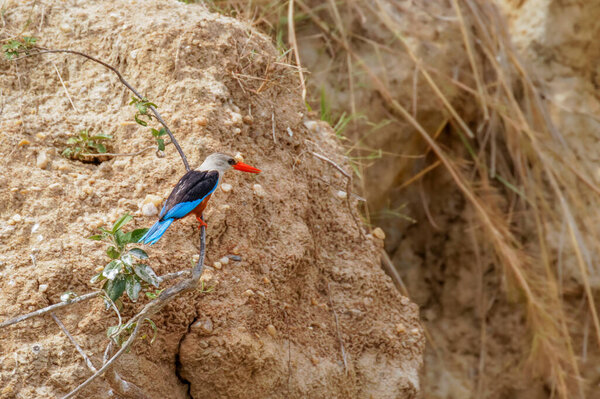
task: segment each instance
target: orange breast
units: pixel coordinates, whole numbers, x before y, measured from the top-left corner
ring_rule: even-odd
[[[195,209],[190,212],[190,213],[195,215],[199,217],[202,216],[202,213],[206,207],[210,198],[212,194],[211,192]]]

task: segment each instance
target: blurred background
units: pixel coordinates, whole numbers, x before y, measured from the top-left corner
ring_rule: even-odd
[[[600,1],[556,0],[347,0],[243,1],[225,0],[202,2],[216,12],[246,20],[275,39],[284,60],[300,66],[307,104],[314,116],[332,125],[354,172],[355,190],[361,198],[361,214],[368,227],[381,227],[387,236],[382,260],[400,289],[419,305],[428,340],[422,379],[422,398],[600,398],[600,324],[597,311],[600,277],[597,256],[599,246],[598,235],[600,131],[598,120]]]

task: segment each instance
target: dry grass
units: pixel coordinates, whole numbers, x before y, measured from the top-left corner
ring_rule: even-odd
[[[435,65],[426,65],[412,50],[399,25],[383,0],[368,2],[351,1],[339,3],[332,1],[317,6],[307,0],[295,0],[296,11],[291,10],[295,3],[289,3],[288,20],[295,22],[289,26],[298,65],[300,61],[297,48],[295,23],[310,24],[319,29],[324,40],[345,64],[350,95],[350,113],[356,114],[354,93],[358,72],[367,76],[372,87],[383,99],[395,118],[408,122],[438,158],[402,186],[408,186],[442,164],[477,216],[474,229],[487,233],[476,242],[483,249],[492,248],[509,284],[508,292],[516,288],[526,314],[531,336],[530,363],[537,372],[548,377],[558,397],[569,398],[585,395],[578,355],[574,352],[577,322],[568,317],[571,306],[564,298],[563,266],[559,254],[571,254],[578,272],[577,281],[582,287],[597,343],[600,349],[600,325],[589,274],[597,271],[590,260],[600,249],[592,219],[586,215],[591,206],[597,209],[599,188],[585,175],[589,174],[551,120],[541,87],[523,63],[511,43],[505,22],[491,3],[468,0],[451,2],[462,37],[470,68],[469,79],[458,80],[439,71]],[[449,125],[444,124],[437,132],[429,132],[415,116],[418,92],[413,94],[411,111],[398,100],[403,94],[391,92],[384,77],[364,60],[354,44],[371,40],[351,34],[344,21],[345,14],[358,14],[374,18],[394,36],[395,43],[371,43],[386,52],[395,45],[398,57],[410,57],[416,69],[415,79],[424,79],[449,117]],[[270,28],[275,38],[285,12],[282,2],[251,2],[231,1],[215,2]],[[477,114],[466,121],[443,89],[450,86],[458,88],[469,101],[478,103]],[[440,144],[437,137],[442,128],[449,128],[455,141],[464,144],[462,153]],[[357,145],[358,139],[349,147],[358,158],[369,148]],[[552,242],[550,237],[563,228],[565,242]],[[366,165],[359,163],[359,173]],[[478,394],[484,388],[479,383]]]

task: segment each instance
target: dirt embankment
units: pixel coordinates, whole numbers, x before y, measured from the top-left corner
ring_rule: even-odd
[[[335,195],[345,182],[332,167],[310,155],[313,150],[341,162],[329,128],[308,132],[295,69],[285,64],[268,39],[243,23],[207,12],[202,6],[152,0],[103,3],[72,1],[67,3],[6,1],[3,16],[5,38],[24,29],[27,35],[39,37],[44,47],[77,49],[94,55],[117,67],[131,83],[158,105],[194,166],[212,151],[241,152],[248,162],[264,170],[257,178],[232,173],[225,178],[234,188],[229,192],[215,192],[208,211],[207,265],[235,252],[243,258],[219,268],[207,267],[205,279],[214,292],[184,295],[154,318],[159,330],[156,342],[139,341],[115,366],[125,379],[138,385],[151,397],[311,398],[413,398],[420,388],[418,374],[424,343],[416,306],[397,292],[378,264],[382,241],[371,236],[361,239],[343,200]],[[147,194],[165,197],[184,170],[175,150],[168,146],[165,158],[157,158],[152,150],[138,157],[116,157],[97,165],[65,160],[59,156],[67,138],[85,128],[114,135],[111,152],[133,152],[151,144],[149,131],[132,123],[130,95],[109,71],[77,57],[53,55],[0,63],[2,93],[0,207],[0,306],[3,319],[56,303],[65,290],[83,294],[96,288],[88,282],[96,267],[107,262],[103,246],[84,237],[127,211],[137,216],[135,226],[149,226],[155,218],[141,216],[140,209]],[[64,395],[90,375],[78,353],[48,316],[0,330],[0,398],[49,398]],[[106,341],[106,328],[116,323],[115,315],[104,310],[100,299],[61,310],[58,315],[98,367]],[[188,268],[200,244],[194,220],[177,223],[150,252],[152,267],[160,274]],[[82,396],[98,398],[111,397],[107,383],[99,379]],[[124,317],[131,316],[142,304],[125,303]],[[348,368],[344,368],[338,334],[348,355]],[[252,189],[258,183],[265,191]]]

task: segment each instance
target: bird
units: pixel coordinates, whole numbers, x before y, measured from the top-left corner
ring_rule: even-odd
[[[261,170],[239,161],[229,155],[217,152],[209,155],[197,169],[188,171],[177,183],[164,204],[159,216],[159,220],[140,238],[138,242],[151,245],[155,244],[163,235],[173,222],[191,214],[195,215],[200,224],[198,228],[206,225],[202,218],[202,214],[212,194],[219,185],[225,172],[232,168],[241,171],[260,174]]]

